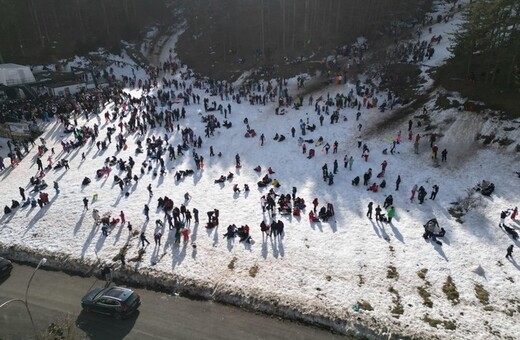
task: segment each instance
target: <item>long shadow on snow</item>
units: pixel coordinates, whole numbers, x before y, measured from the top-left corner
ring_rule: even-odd
[[[94,224],[82,248],[81,257],[83,259],[85,254],[93,239],[95,235],[99,228],[99,225],[95,224]]]
[[[81,214],[80,218],[76,224],[74,229],[73,234],[76,235],[80,228],[83,222],[85,215],[86,214]]]

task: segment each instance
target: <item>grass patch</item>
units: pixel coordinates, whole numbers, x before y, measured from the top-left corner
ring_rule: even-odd
[[[233,257],[233,258],[228,265],[228,269],[233,270],[234,270],[237,259],[237,257]]]
[[[363,286],[361,285],[365,284],[365,280],[363,276],[364,275],[358,274],[358,286]]]
[[[46,340],[54,340],[58,339],[63,340],[69,340],[77,339],[75,320],[70,314],[66,316],[61,318],[54,322],[50,323],[46,330],[41,333],[39,339]]]
[[[396,279],[396,281],[399,277],[399,274],[394,266],[389,266],[388,269],[387,274],[387,278],[390,279]]]
[[[140,248],[142,249],[139,249],[137,255],[134,257],[128,260],[130,262],[141,262],[142,260],[142,258],[145,252],[144,248]]]
[[[427,306],[427,307],[431,308],[433,307],[433,303],[431,299],[430,300],[431,294],[427,291],[426,287],[422,286],[424,287],[417,287],[418,292],[421,297],[422,297],[423,301],[423,305]]]
[[[443,320],[432,318],[427,314],[421,319],[425,322],[428,323],[431,327],[436,328],[440,325],[442,325],[445,329],[450,330],[456,330],[456,324],[454,321],[450,320]]]
[[[113,257],[112,261],[114,261],[115,262],[120,260],[122,256],[126,256],[127,250],[128,252],[129,245],[126,245],[122,247],[117,255]]]
[[[399,318],[404,312],[404,308],[401,302],[400,296],[397,290],[391,286],[388,291],[392,294],[394,295],[392,299],[392,301],[394,304],[392,308],[391,309],[392,316],[395,318]]]
[[[478,299],[482,304],[487,305],[489,304],[489,292],[480,284],[475,284],[475,294]]]
[[[257,264],[254,265],[254,266],[249,269],[249,275],[254,278],[258,274],[259,268]]]
[[[452,276],[448,276],[446,281],[443,285],[442,289],[449,301],[450,300],[455,305],[459,303],[459,298],[460,296],[456,286],[451,277]]]
[[[418,277],[422,279],[423,280],[425,280],[426,275],[428,271],[428,269],[425,268],[421,269],[421,270],[417,272]]]
[[[484,306],[483,309],[484,311],[488,311],[489,312],[494,311],[494,308],[492,306],[486,305],[488,306]]]
[[[449,100],[447,95],[439,95],[436,100],[435,105],[435,107],[439,109],[446,110],[452,108],[453,106],[452,102]]]
[[[362,300],[357,302],[358,305],[361,310],[372,311],[373,311],[373,308],[369,302]]]

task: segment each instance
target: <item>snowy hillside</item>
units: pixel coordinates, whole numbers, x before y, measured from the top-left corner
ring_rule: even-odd
[[[176,146],[182,142],[180,130],[169,134],[162,128],[149,130],[144,138],[126,131],[128,149],[118,152],[114,141],[105,150],[98,151],[95,142],[63,154],[60,141],[73,140],[60,123],[49,123],[42,137],[56,150],[55,162],[64,158],[70,162],[70,170],[49,170],[46,175],[50,204],[41,208],[24,207],[0,218],[0,245],[4,251],[14,245],[44,252],[58,252],[83,261],[120,264],[112,259],[128,244],[127,265],[151,276],[169,277],[209,287],[215,294],[227,293],[276,305],[293,307],[305,314],[338,320],[336,331],[348,332],[347,325],[355,323],[401,335],[427,339],[515,339],[519,335],[520,296],[518,289],[520,278],[520,242],[512,240],[498,225],[501,211],[515,207],[519,202],[518,156],[509,150],[482,147],[475,141],[476,135],[492,127],[480,117],[455,110],[435,110],[434,98],[429,105],[431,125],[437,125],[439,130],[426,131],[423,118],[413,118],[412,141],[408,140],[408,118],[396,129],[387,130],[378,124],[395,111],[362,108],[359,122],[354,108],[341,109],[338,123],[330,124],[330,115],[325,115],[322,127],[307,94],[299,111],[289,108],[285,115],[275,115],[276,102],[251,106],[245,99],[239,104],[193,89],[201,97],[200,104],[186,105],[187,117],[179,121],[180,129],[189,127],[204,140],[200,150],[192,147],[174,162],[164,156],[167,172],[166,176],[153,176],[158,166],[154,161],[152,171],[138,172],[147,154],[135,154],[137,140],[168,135],[168,143]],[[272,187],[258,188],[256,184],[271,166],[281,186],[274,190],[278,194],[290,194],[294,186],[307,205],[300,217],[275,215],[286,224],[282,238],[262,238],[260,221],[271,222],[269,215],[262,212],[260,199]],[[164,220],[164,213],[157,209],[157,198],[167,195],[177,207],[184,203],[188,209],[200,210],[200,224],[190,224],[190,242],[174,244],[175,230],[156,226],[156,219]],[[0,206],[10,205],[12,199],[20,200],[19,186],[31,190],[29,178],[37,174],[36,147],[16,167],[0,173]],[[132,235],[124,224],[117,224],[106,238],[91,217],[93,208],[116,217],[123,211],[135,230],[144,231],[150,243],[139,262],[130,261],[140,250],[139,235]],[[226,107],[231,104],[230,129],[220,127],[211,138],[204,138],[203,101],[205,97]],[[108,178],[96,178],[96,170],[104,166],[106,158],[114,155],[127,161],[130,155],[135,161],[134,173],[140,178],[122,191],[112,177],[126,174],[114,167]],[[474,205],[459,223],[448,211],[450,204],[467,195],[466,190],[484,179],[492,181],[497,188],[490,197],[474,194]],[[316,149],[316,157],[309,160],[298,142],[300,118],[318,127],[301,137],[316,141],[321,135],[331,146],[329,153],[311,143],[306,147]],[[396,215],[390,224],[366,218],[368,202],[381,206],[388,195],[393,195]],[[336,215],[327,222],[310,223],[308,217],[313,198],[318,198],[320,207],[332,202]],[[254,243],[250,244],[222,238],[229,224],[249,225]],[[442,246],[423,238],[424,224],[434,217],[446,231]],[[353,186],[351,182],[357,176],[361,177],[370,168],[374,171],[370,183],[386,180],[387,186],[376,192],[367,191],[366,185]],[[99,118],[78,116],[78,126],[100,124],[100,140],[104,139],[108,127],[117,126],[118,121],[105,124],[103,111]],[[330,86],[311,95],[315,98],[348,94],[356,86],[347,84]],[[331,186],[323,180],[321,167],[326,163],[332,171],[334,159],[338,161],[339,169]],[[424,204],[409,200],[414,184],[424,187],[428,193]],[[433,161],[427,135],[432,132],[438,132],[439,161]],[[220,210],[219,227],[206,229],[206,211]],[[192,156],[193,150],[204,157],[205,168],[197,171]],[[194,169],[195,173],[178,181],[173,177],[177,170]],[[393,154],[381,152],[389,149],[400,131],[403,138]],[[130,65],[114,66],[115,75],[131,74]],[[153,234],[158,229],[163,231],[162,246],[154,247]],[[358,136],[371,151],[367,161],[363,160]],[[249,184],[250,192],[233,193],[233,184]],[[506,247],[515,243],[514,261],[506,260]],[[214,179],[234,172],[234,179],[215,185]],[[382,132],[375,138],[363,138],[363,131],[376,129]],[[295,78],[288,81],[288,93],[298,94]],[[247,139],[245,118],[258,135]],[[343,166],[344,155],[354,159],[351,171]],[[375,178],[385,160],[389,163],[383,178]],[[417,134],[421,134],[419,154],[415,154],[413,145]],[[433,184],[440,186],[436,200],[429,199]],[[437,25],[434,31],[446,33],[453,25]],[[145,204],[150,205],[150,221],[146,220],[142,210]],[[440,151],[448,149],[447,162],[440,162]],[[57,195],[52,188],[53,181],[59,181],[61,192]],[[140,89],[127,89],[135,98],[143,95]],[[235,169],[235,156],[238,152],[243,168]],[[507,218],[506,223],[519,231],[519,223]],[[89,198],[90,211],[83,210],[83,197]],[[223,156],[209,157],[210,146]],[[272,138],[282,133],[287,139],[281,143]],[[81,186],[84,176],[93,179],[89,185]],[[399,190],[394,190],[398,174],[402,180]],[[379,104],[386,98],[387,93],[378,93]],[[338,154],[331,152],[335,140],[338,144]],[[141,69],[135,76],[144,80],[145,74]],[[150,199],[147,187],[150,183],[154,193]],[[110,103],[103,109],[112,112],[114,104]],[[267,138],[263,147],[260,142],[261,133]],[[183,199],[186,191],[192,196],[188,202]],[[214,114],[222,123],[224,118],[218,111]],[[296,128],[296,137],[291,137],[291,127]],[[258,164],[263,170],[259,173],[253,170]],[[49,152],[41,159],[46,165]],[[178,71],[173,77],[182,82]],[[176,42],[172,39],[165,51]],[[173,108],[183,108],[178,102]]]

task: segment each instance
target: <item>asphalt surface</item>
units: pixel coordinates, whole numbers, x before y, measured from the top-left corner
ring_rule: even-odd
[[[326,331],[273,317],[251,313],[238,308],[205,301],[197,301],[141,289],[135,289],[142,295],[142,304],[138,313],[129,319],[119,321],[104,315],[81,312],[80,300],[91,287],[103,286],[104,282],[91,278],[82,278],[39,268],[32,282],[28,296],[29,306],[38,331],[44,331],[52,321],[69,320],[69,324],[75,326],[75,339],[224,339],[310,339],[314,340],[327,339],[347,339]],[[26,309],[22,303],[14,302],[0,310],[0,339],[34,339],[34,333]],[[0,305],[9,299],[24,298],[26,286],[35,268],[16,264],[11,276],[5,279],[0,279]]]

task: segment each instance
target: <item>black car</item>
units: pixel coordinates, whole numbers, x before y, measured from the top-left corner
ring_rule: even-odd
[[[88,312],[90,311],[114,316],[117,319],[121,319],[130,315],[137,310],[141,303],[140,294],[128,288],[113,286],[115,287],[101,288],[95,288],[82,298],[81,304],[84,311]]]
[[[9,275],[10,275],[11,271],[13,268],[12,262],[2,257],[0,257],[0,277],[5,277]]]

